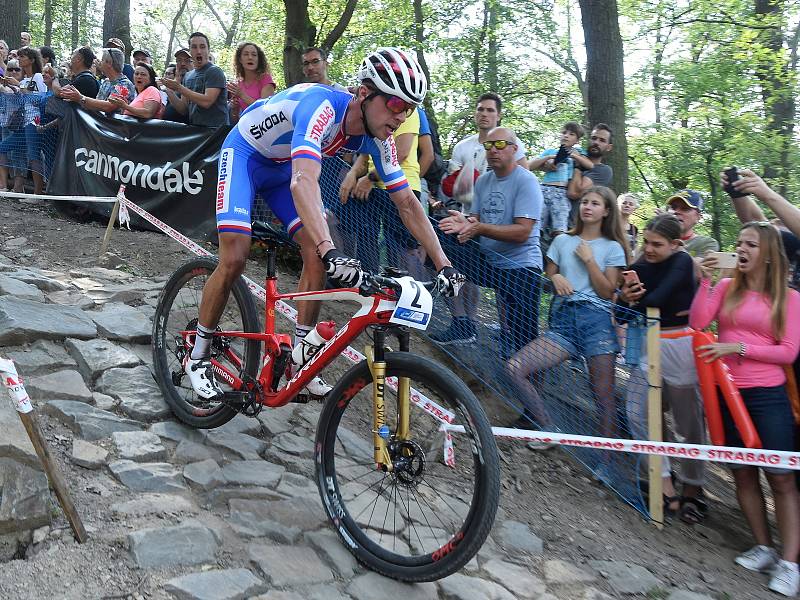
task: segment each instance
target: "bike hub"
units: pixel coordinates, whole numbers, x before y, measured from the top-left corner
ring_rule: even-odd
[[[393,441],[388,444],[388,449],[393,465],[393,471],[397,480],[406,485],[414,485],[420,481],[425,467],[425,454],[421,447],[415,442],[407,440]]]

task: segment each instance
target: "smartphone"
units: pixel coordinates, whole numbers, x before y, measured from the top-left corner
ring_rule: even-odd
[[[568,148],[562,144],[554,158],[554,164],[559,164],[567,161],[572,148]]]
[[[712,252],[708,255],[717,260],[717,267],[721,269],[736,269],[738,262],[738,255],[734,252]]]
[[[637,272],[633,270],[627,270],[622,272],[622,275],[624,282],[630,285],[634,284],[641,283]]]
[[[739,179],[738,171],[737,167],[730,167],[724,171],[725,174],[728,180],[728,185],[725,186],[724,190],[733,198],[738,198],[747,196],[748,194],[738,191],[734,188],[732,184]]]

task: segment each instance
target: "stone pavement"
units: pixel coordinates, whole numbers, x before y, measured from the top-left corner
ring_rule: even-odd
[[[99,529],[121,521],[130,531],[119,540],[126,566],[148,575],[128,597],[227,600],[250,598],[266,600],[401,598],[405,599],[601,599],[659,592],[658,598],[701,600],[709,597],[685,591],[665,590],[658,578],[641,566],[612,562],[577,564],[561,561],[526,524],[507,518],[501,510],[489,541],[463,571],[436,583],[406,585],[360,568],[338,539],[326,518],[312,476],[312,447],[319,405],[294,405],[262,412],[256,420],[240,416],[217,430],[197,431],[175,423],[152,377],[149,342],[153,310],[161,283],[137,279],[120,271],[90,268],[61,273],[19,268],[0,255],[0,339],[5,343],[4,355],[14,360],[57,442],[63,442],[67,480],[111,507],[92,517],[90,546],[100,538]],[[33,560],[60,534],[49,529],[53,513],[45,480],[29,442],[8,404],[1,402],[0,419],[4,433],[0,446],[0,532],[0,552],[16,543],[26,544]],[[81,513],[93,513],[92,505],[78,504]]]

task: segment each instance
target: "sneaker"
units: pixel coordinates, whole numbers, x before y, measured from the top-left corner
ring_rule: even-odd
[[[331,391],[332,387],[325,382],[321,377],[317,376],[316,375],[301,393],[306,393],[311,396],[321,398],[327,395]]]
[[[435,333],[428,336],[431,340],[441,345],[464,345],[476,342],[476,336],[475,325],[469,320],[466,325],[459,322],[460,321],[453,320],[450,326],[442,332],[437,334]]]
[[[207,400],[218,398],[224,395],[223,391],[219,386],[214,377],[213,368],[211,361],[208,357],[197,359],[187,358],[184,367],[184,371],[188,376],[193,389],[200,398]]]
[[[547,442],[535,440],[527,442],[527,448],[533,451],[545,451],[553,448],[559,445],[554,442]],[[554,433],[560,433],[561,429],[557,426],[553,426],[549,429]]]
[[[778,562],[778,557],[776,551],[772,548],[761,545],[757,545],[746,551],[735,558],[735,563],[749,570],[766,573],[771,572]]]
[[[796,595],[800,586],[800,573],[797,563],[783,560],[779,560],[772,571],[772,576],[768,584],[769,589],[774,592],[787,596],[792,597]]]

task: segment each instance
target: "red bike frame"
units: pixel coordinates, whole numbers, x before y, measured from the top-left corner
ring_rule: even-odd
[[[264,333],[254,333],[235,331],[216,331],[215,336],[256,340],[262,343],[264,355],[258,379],[261,389],[256,398],[258,403],[271,408],[287,405],[301,391],[356,338],[371,325],[387,325],[398,301],[393,293],[386,290],[367,296],[359,294],[357,288],[352,288],[283,294],[277,292],[277,277],[267,277],[265,281],[266,299]],[[272,391],[274,376],[280,378],[284,373],[275,373],[274,366],[276,358],[281,355],[281,346],[292,348],[291,335],[275,333],[275,305],[280,300],[349,300],[357,303],[361,306],[324,346],[284,385],[276,391]],[[232,364],[236,371],[212,358],[212,364],[216,375],[236,392],[249,392],[248,384],[238,376],[242,366],[242,359],[230,347],[224,351],[226,359]],[[181,331],[184,341],[197,333],[193,330]]]

